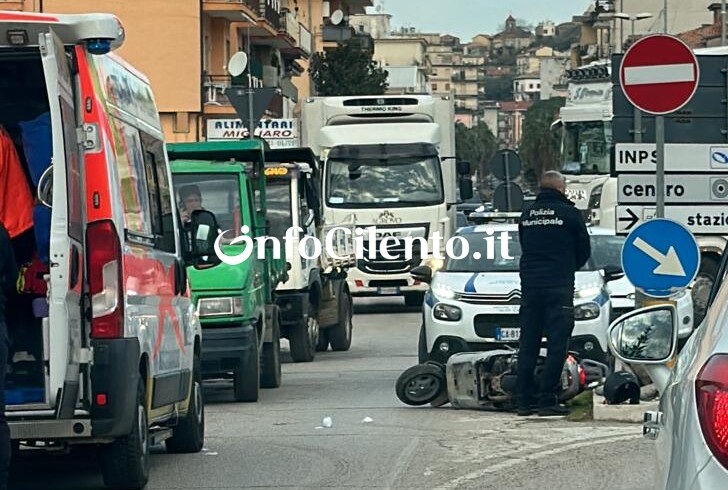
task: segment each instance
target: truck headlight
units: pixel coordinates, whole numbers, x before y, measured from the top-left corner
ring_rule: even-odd
[[[579,321],[586,320],[592,320],[598,318],[600,315],[600,306],[596,303],[591,302],[574,307],[574,316],[575,320]]]
[[[214,298],[203,298],[199,299],[197,308],[200,317],[235,316],[242,315],[243,311],[242,302],[242,297],[218,297]]]
[[[458,307],[445,304],[439,303],[433,308],[433,314],[436,319],[443,321],[457,321],[461,319],[462,313],[461,309]]]

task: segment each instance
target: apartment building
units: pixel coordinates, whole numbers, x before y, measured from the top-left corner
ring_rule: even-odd
[[[427,44],[426,39],[410,37],[399,38],[390,37],[381,39],[375,39],[375,46],[373,60],[388,72],[388,94],[420,93],[421,94],[430,93],[428,78],[432,71],[432,66],[427,53]]]
[[[247,124],[239,119],[228,95],[235,89],[253,87],[254,108],[260,106],[263,120],[259,129],[274,125],[291,129],[289,141],[273,141],[274,146],[298,144],[296,133],[297,106],[301,98],[311,95],[311,81],[307,72],[310,55],[324,48],[326,15],[340,8],[347,15],[363,12],[371,0],[229,0],[128,0],[99,4],[98,0],[19,0],[11,2],[0,2],[3,9],[65,13],[78,13],[104,11],[118,15],[124,26],[128,39],[118,53],[138,67],[149,77],[154,88],[167,140],[171,142],[198,141],[208,139],[238,139],[247,133]],[[245,73],[233,78],[227,71],[227,61],[238,51],[249,52],[249,61]]]

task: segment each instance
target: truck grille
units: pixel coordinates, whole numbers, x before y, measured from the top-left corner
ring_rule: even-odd
[[[406,240],[398,240],[397,243],[390,239],[387,247],[388,255],[396,257],[393,259],[388,259],[381,255],[380,250],[380,246],[381,240],[375,240],[376,248],[373,260],[369,258],[369,239],[363,239],[363,251],[364,257],[357,261],[357,267],[360,271],[371,274],[382,274],[407,273],[412,269],[420,265],[424,255],[418,239],[412,239],[412,249],[410,261],[406,259]],[[376,225],[379,232],[394,227],[390,225]],[[429,225],[418,225],[425,228],[425,237],[428,233]],[[395,228],[401,229],[401,225]]]
[[[481,314],[474,317],[474,328],[477,335],[482,338],[496,338],[496,328],[520,328],[519,315],[487,315]]]
[[[484,304],[507,305],[520,305],[521,295],[520,290],[514,290],[509,293],[503,295],[495,294],[473,293],[457,293],[455,299],[470,304]]]

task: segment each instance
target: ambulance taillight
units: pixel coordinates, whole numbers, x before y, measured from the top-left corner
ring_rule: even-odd
[[[88,224],[86,238],[86,247],[88,259],[88,268],[87,268],[89,291],[91,299],[91,337],[96,339],[107,338],[121,338],[124,334],[123,258],[120,240],[115,225],[111,220],[102,220]]]

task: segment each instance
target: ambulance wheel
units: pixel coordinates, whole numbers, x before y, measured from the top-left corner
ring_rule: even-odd
[[[328,331],[328,336],[331,347],[333,351],[348,351],[351,345],[353,328],[352,311],[353,302],[351,297],[348,293],[348,288],[344,285],[345,296],[341,302],[339,312],[339,323]]]
[[[261,360],[262,364],[261,369],[261,388],[278,388],[281,384],[280,336],[280,310],[275,304],[271,308],[271,331],[272,341],[263,345],[263,351]]]
[[[165,441],[166,450],[170,453],[196,453],[202,450],[204,442],[205,422],[203,393],[200,354],[196,352],[194,356],[194,365],[193,382],[191,388],[189,407],[186,415],[173,430],[173,436]]]
[[[258,347],[258,338],[257,329],[253,327],[253,338],[251,351],[245,358],[240,360],[237,367],[234,371],[233,396],[236,402],[258,402],[260,383],[260,357]]]
[[[429,363],[427,364],[419,364],[408,369],[400,375],[396,383],[396,394],[400,401],[408,405],[415,406],[421,406],[435,401],[441,398],[443,394],[447,395],[445,372],[441,367]]]
[[[149,479],[150,465],[149,429],[146,407],[146,390],[143,379],[140,379],[137,391],[136,406],[132,430],[130,434],[119,438],[112,443],[104,446],[100,456],[103,479],[106,487],[115,489],[140,490],[145,487]]]

